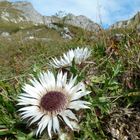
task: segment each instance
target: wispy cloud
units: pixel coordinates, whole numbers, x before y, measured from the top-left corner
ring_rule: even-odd
[[[76,15],[84,15],[90,18],[94,21],[98,23],[100,23],[102,20],[103,25],[106,26],[110,25],[116,22],[116,21],[123,20],[127,19],[131,17],[138,11],[140,11],[140,0],[98,0],[57,0],[26,0],[30,2],[31,2],[37,11],[44,15],[53,15],[59,11],[64,11],[67,13],[72,13]],[[12,1],[19,1],[17,0],[9,0]],[[23,0],[19,0],[21,1]]]

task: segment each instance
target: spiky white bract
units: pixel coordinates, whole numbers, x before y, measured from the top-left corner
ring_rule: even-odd
[[[18,99],[18,103],[21,107],[19,110],[22,118],[28,120],[29,120],[30,124],[36,123],[37,124],[37,128],[36,135],[40,135],[43,131],[45,129],[47,129],[49,135],[51,138],[51,134],[52,130],[55,132],[59,132],[59,126],[60,128],[59,120],[61,119],[73,130],[75,127],[74,123],[78,120],[76,116],[73,112],[72,110],[76,110],[89,108],[89,102],[81,100],[78,100],[82,97],[90,93],[90,92],[85,89],[85,85],[80,83],[76,83],[76,77],[72,77],[72,75],[68,80],[67,73],[63,74],[62,72],[58,72],[58,73],[55,77],[52,72],[48,71],[49,72],[43,72],[39,74],[38,79],[34,78],[30,80],[30,84],[26,84],[22,87],[24,92],[20,94]]]
[[[60,57],[60,59],[55,58],[57,57],[51,59],[53,60],[50,61],[50,65],[51,65],[56,68],[61,68],[65,67],[72,66],[72,62],[74,59],[75,63],[76,64],[80,64],[84,62],[85,62],[86,59],[90,57],[91,53],[91,49],[90,51],[86,46],[85,48],[81,48],[77,47],[76,49],[72,49],[67,52],[63,54],[64,55]]]

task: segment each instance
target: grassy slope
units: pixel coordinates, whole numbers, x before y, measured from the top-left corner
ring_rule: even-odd
[[[36,64],[42,67],[47,64],[49,58],[53,56],[57,56],[61,54],[65,51],[72,47],[79,45],[83,44],[82,45],[86,44],[87,40],[84,40],[88,38],[87,35],[86,37],[87,32],[82,30],[82,29],[70,26],[70,30],[71,30],[75,37],[72,41],[67,41],[63,39],[60,35],[61,29],[58,31],[51,29],[50,29],[43,25],[38,26],[34,26],[30,24],[29,24],[22,29],[19,28],[19,25],[13,24],[12,27],[12,31],[10,37],[0,37],[0,50],[2,58],[1,61],[2,66],[1,69],[1,74],[0,76],[2,79],[19,75],[28,72]],[[5,31],[9,31],[9,25],[5,24],[3,24],[0,28],[4,29],[3,28],[3,25],[7,30]],[[29,39],[30,35],[36,37],[33,39]],[[42,41],[45,40],[46,38],[46,41]]]

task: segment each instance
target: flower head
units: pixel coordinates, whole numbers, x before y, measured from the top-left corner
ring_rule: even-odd
[[[72,65],[72,61],[74,60],[76,64],[80,64],[84,62],[88,57],[89,59],[90,54],[91,56],[91,52],[86,46],[85,48],[81,48],[77,47],[77,48],[73,50],[74,49],[69,50],[69,51],[63,54],[63,56],[61,56],[59,60],[55,57],[56,58],[52,58],[51,62],[50,60],[50,65],[51,65],[56,68],[60,68],[67,67]]]
[[[22,118],[25,119],[29,119],[30,124],[36,123],[37,124],[37,128],[36,135],[38,135],[42,133],[45,128],[47,128],[49,136],[51,137],[51,133],[52,129],[55,132],[59,132],[59,125],[60,127],[59,120],[63,120],[72,130],[75,126],[73,121],[77,121],[77,118],[75,114],[74,114],[72,110],[78,110],[84,108],[90,108],[87,106],[91,103],[78,99],[90,93],[88,90],[87,92],[83,83],[82,84],[80,83],[76,84],[76,78],[70,77],[69,81],[67,78],[67,73],[63,74],[62,72],[59,72],[56,77],[52,72],[48,71],[47,73],[40,73],[40,74],[37,79],[34,78],[30,80],[31,84],[26,84],[22,87],[24,92],[19,95],[18,101],[18,105],[19,105],[23,106],[19,109]]]

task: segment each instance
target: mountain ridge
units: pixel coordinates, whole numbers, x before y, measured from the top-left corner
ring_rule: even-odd
[[[50,24],[59,23],[61,20],[61,22],[65,19],[66,19],[64,24],[68,24],[71,25],[85,29],[89,31],[99,31],[101,27],[96,23],[85,16],[81,15],[80,16],[76,16],[72,14],[65,15],[67,16],[62,18],[55,16],[44,16],[42,15],[34,9],[33,5],[29,2],[23,1],[14,2],[4,1],[0,1],[0,9],[1,7],[0,14],[0,21],[7,21],[15,23],[26,22],[31,22],[34,24],[44,24],[49,26]],[[3,9],[5,10],[2,10]]]

